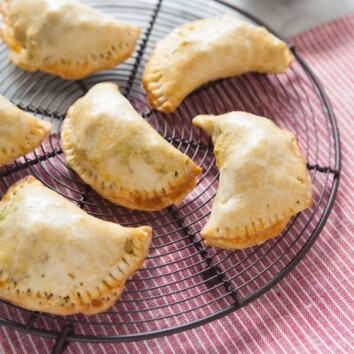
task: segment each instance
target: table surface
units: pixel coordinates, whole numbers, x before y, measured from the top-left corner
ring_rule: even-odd
[[[353,323],[353,261],[354,250],[352,241],[353,213],[354,207],[353,162],[354,140],[352,136],[354,118],[353,95],[352,90],[346,90],[347,85],[353,85],[354,72],[351,65],[354,54],[353,46],[345,43],[353,43],[353,37],[344,35],[349,26],[340,23],[332,28],[333,32],[323,44],[318,39],[317,33],[292,41],[309,62],[322,81],[334,107],[341,130],[343,159],[343,167],[340,190],[331,217],[321,235],[307,255],[291,274],[261,298],[237,312],[206,325],[177,335],[140,342],[111,345],[78,343],[72,343],[66,353],[131,353],[138,352],[155,353],[163,351],[167,353],[193,352],[200,353],[208,352],[213,353],[261,353],[265,352],[292,353],[352,352],[354,348]],[[259,18],[282,36],[290,37],[313,27],[354,11],[354,0],[226,0]],[[0,353],[13,353],[21,347],[23,352],[40,353],[48,352],[54,344],[54,340],[28,335],[0,327]],[[330,33],[329,27],[320,34]],[[341,32],[339,44],[336,40]],[[302,278],[301,274],[307,274],[306,278]],[[336,75],[336,81],[330,75]]]
[[[249,12],[260,19],[276,32],[285,37],[290,37],[308,29],[326,22],[337,18],[354,11],[354,0],[225,0],[231,4],[235,5]]]

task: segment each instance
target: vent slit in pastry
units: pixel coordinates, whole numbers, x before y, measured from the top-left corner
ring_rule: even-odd
[[[198,116],[193,119],[193,124],[202,128],[212,137],[217,165],[220,171],[219,184],[209,219],[201,232],[206,244],[229,249],[240,249],[262,243],[268,239],[278,235],[285,227],[291,217],[312,204],[312,183],[306,167],[305,159],[298,148],[295,136],[287,130],[278,127],[268,119],[243,112],[232,112],[218,116]]]
[[[181,25],[164,38],[158,42],[145,68],[143,76],[143,84],[151,104],[156,109],[163,112],[171,112],[175,110],[187,95],[203,84],[213,80],[235,76],[251,71],[263,73],[283,73],[292,63],[294,58],[286,43],[277,38],[263,27],[256,26],[233,15],[228,14],[207,19],[203,19]]]
[[[113,305],[124,289],[125,283],[132,274],[142,266],[150,246],[152,229],[147,226],[132,228],[123,227],[117,224],[94,218],[55,192],[45,187],[41,182],[30,176],[13,185],[5,195],[0,203],[0,297],[26,309],[64,315],[79,313],[92,314],[104,311]],[[129,250],[134,249],[134,254]]]
[[[81,178],[103,197],[115,203],[132,209],[149,210],[157,210],[173,204],[180,204],[185,197],[196,185],[201,169],[187,156],[176,149],[154,130],[135,110],[124,96],[119,91],[117,85],[110,83],[103,83],[95,86],[83,97],[74,103],[70,108],[66,117],[61,135],[63,148],[67,163]]]
[[[26,154],[32,151],[40,145],[50,132],[51,128],[51,123],[39,119],[21,110],[14,105],[1,95],[0,97],[0,166],[10,163],[17,158]]]
[[[3,24],[0,30],[1,37],[10,50],[9,60],[22,69],[32,71],[39,70],[58,75],[67,79],[79,79],[100,70],[114,67],[124,61],[133,53],[141,29],[133,24],[129,24],[72,0],[5,0],[2,4],[1,11],[3,15]]]

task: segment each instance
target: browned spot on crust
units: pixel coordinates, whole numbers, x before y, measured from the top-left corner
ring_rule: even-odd
[[[91,299],[91,305],[94,307],[100,307],[102,304],[101,300],[97,299],[93,299],[92,301]]]

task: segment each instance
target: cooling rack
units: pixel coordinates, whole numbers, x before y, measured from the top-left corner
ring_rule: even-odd
[[[154,230],[152,246],[144,266],[127,283],[125,292],[115,306],[103,314],[90,316],[79,315],[63,317],[23,310],[5,301],[0,301],[0,324],[26,333],[56,339],[53,353],[61,353],[69,342],[116,342],[140,340],[174,333],[198,326],[226,315],[247,304],[268,290],[288,273],[308,251],[326,222],[336,196],[340,172],[340,147],[337,126],[330,104],[321,85],[295,48],[290,46],[297,61],[286,74],[278,75],[245,74],[239,77],[218,81],[205,85],[190,95],[175,113],[161,114],[151,109],[141,86],[142,72],[155,42],[180,24],[203,17],[209,17],[224,13],[236,13],[257,24],[263,24],[251,15],[222,1],[142,0],[123,1],[84,1],[89,5],[118,18],[135,23],[143,29],[134,55],[119,67],[97,73],[80,81],[67,81],[41,72],[31,73],[25,72],[8,63],[5,45],[0,44],[0,93],[24,110],[51,122],[54,127],[48,139],[35,151],[0,169],[0,186],[1,196],[15,182],[27,175],[33,175],[90,214],[102,219],[133,226],[149,224]],[[228,251],[205,246],[199,234],[209,215],[212,201],[217,189],[218,174],[210,140],[200,129],[191,125],[191,119],[198,114],[219,114],[234,110],[243,110],[270,118],[278,125],[292,131],[297,137],[300,148],[305,156],[314,187],[314,203],[312,207],[294,217],[281,235],[259,246],[240,251]],[[203,168],[203,174],[198,184],[181,205],[154,212],[131,211],[114,205],[101,198],[67,167],[60,143],[60,131],[68,107],[98,82],[115,81],[135,108],[168,141],[191,158]]]

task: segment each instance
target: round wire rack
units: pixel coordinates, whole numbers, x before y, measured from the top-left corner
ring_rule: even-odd
[[[29,73],[9,64],[7,58],[8,51],[4,44],[0,44],[0,93],[22,109],[51,122],[54,127],[48,139],[33,152],[0,169],[1,195],[15,182],[28,175],[33,175],[87,212],[99,218],[130,226],[149,225],[153,227],[153,242],[145,265],[127,282],[125,291],[118,302],[107,312],[93,316],[78,315],[64,317],[28,311],[15,306],[6,301],[0,301],[0,325],[40,336],[56,338],[56,352],[60,352],[64,344],[74,341],[113,342],[140,340],[179,332],[208,322],[230,313],[247,304],[268,290],[288,273],[307,252],[325,224],[336,196],[340,172],[340,151],[338,131],[331,107],[319,82],[293,46],[291,48],[297,60],[285,75],[263,75],[252,73],[207,84],[192,93],[173,114],[161,114],[150,108],[141,85],[142,72],[156,41],[180,24],[204,17],[209,17],[224,13],[236,13],[257,24],[261,22],[240,9],[215,0],[196,0],[189,2],[178,0],[139,0],[138,1],[85,1],[89,5],[118,18],[140,25],[142,34],[132,57],[116,68],[100,72],[82,80],[68,81],[41,72]],[[297,136],[299,146],[305,156],[314,187],[314,205],[293,218],[281,235],[262,245],[243,250],[229,251],[205,246],[199,234],[209,215],[212,202],[217,189],[218,173],[210,140],[199,128],[191,126],[191,119],[198,114],[220,114],[236,110],[247,111],[270,118],[279,126],[287,128]],[[60,143],[60,132],[68,107],[98,82],[115,81],[135,108],[164,138],[203,167],[203,173],[197,186],[180,205],[154,212],[133,211],[114,205],[100,197],[67,167]]]

